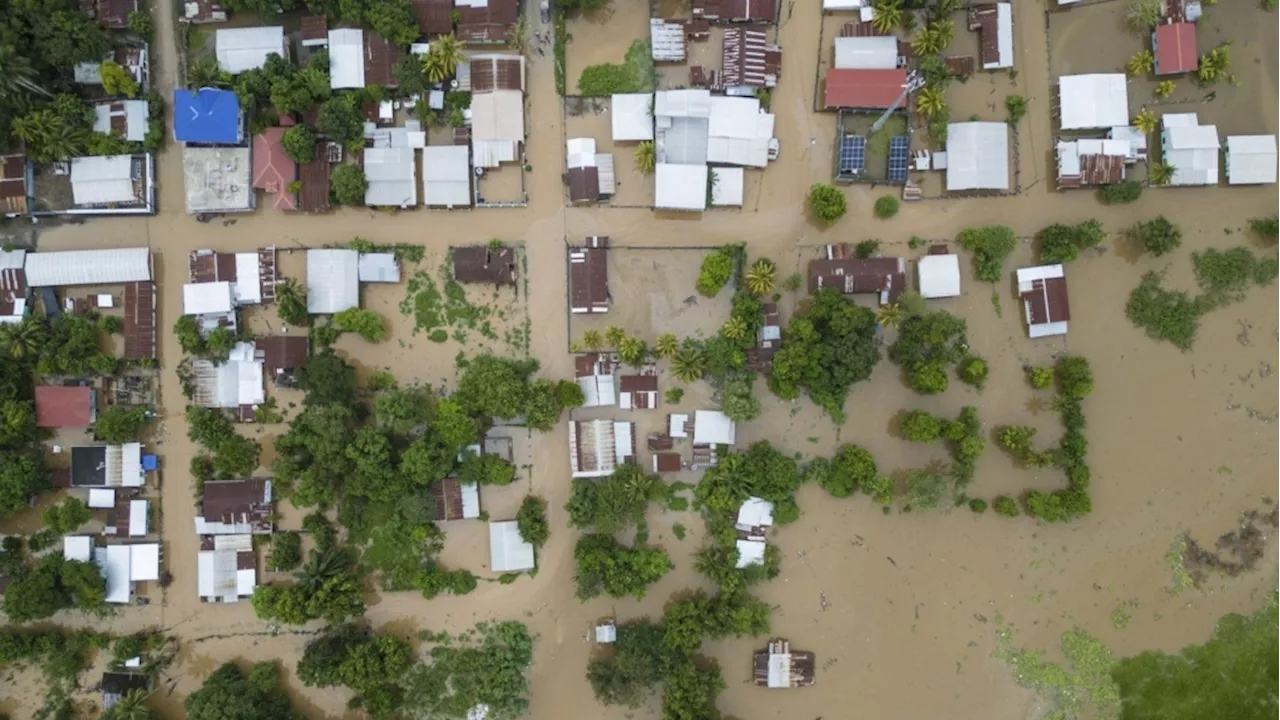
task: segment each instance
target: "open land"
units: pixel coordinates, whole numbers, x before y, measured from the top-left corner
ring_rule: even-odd
[[[773,608],[772,632],[816,653],[821,667],[815,687],[780,694],[749,686],[748,658],[759,638],[707,642],[702,651],[722,664],[728,684],[718,708],[732,717],[843,717],[854,703],[868,717],[1028,717],[1041,706],[991,654],[997,649],[996,617],[1027,647],[1052,649],[1065,629],[1083,626],[1121,655],[1204,642],[1223,613],[1252,611],[1275,582],[1276,546],[1268,542],[1260,572],[1215,577],[1174,597],[1164,555],[1182,532],[1206,542],[1235,527],[1240,514],[1276,500],[1276,374],[1279,330],[1275,289],[1257,291],[1206,318],[1193,351],[1153,342],[1122,318],[1125,299],[1144,271],[1170,266],[1169,284],[1191,287],[1188,251],[1239,245],[1248,218],[1275,211],[1275,186],[1150,190],[1135,205],[1101,206],[1090,192],[1053,193],[1051,79],[1064,72],[1117,71],[1132,50],[1110,51],[1109,21],[1085,18],[1122,12],[1120,3],[1100,3],[1052,15],[1048,39],[1038,12],[1028,8],[1015,26],[1016,91],[1005,76],[977,76],[950,91],[976,97],[955,101],[959,120],[983,112],[981,96],[1020,92],[1030,101],[1021,129],[1021,193],[1010,197],[920,202],[888,221],[871,220],[875,190],[848,187],[849,215],[824,230],[804,218],[804,191],[831,176],[834,115],[813,113],[813,43],[823,19],[816,3],[783,3],[778,37],[788,57],[772,102],[783,156],[760,175],[758,199],[741,212],[675,218],[640,209],[565,208],[559,182],[565,130],[555,98],[551,57],[530,57],[530,204],[526,208],[458,213],[387,213],[352,209],[314,218],[261,211],[229,222],[197,223],[183,211],[180,149],[172,145],[158,160],[160,213],[150,218],[98,220],[40,231],[40,250],[147,245],[155,252],[160,327],[170,327],[181,304],[188,250],[336,245],[358,235],[377,242],[426,245],[425,273],[452,245],[523,240],[530,326],[528,351],[552,378],[572,375],[565,318],[566,246],[590,234],[610,235],[618,245],[701,248],[741,241],[751,257],[771,257],[786,278],[821,244],[879,237],[885,254],[908,254],[907,238],[950,239],[963,227],[1001,222],[1025,239],[1049,223],[1098,217],[1114,237],[1131,224],[1163,213],[1183,226],[1185,245],[1174,260],[1125,257],[1118,242],[1072,264],[1072,332],[1067,339],[1028,341],[1010,287],[996,286],[1004,311],[996,314],[988,287],[973,280],[964,261],[965,295],[937,304],[967,319],[969,343],[992,364],[983,393],[956,385],[942,396],[916,397],[886,360],[851,393],[841,427],[808,401],[782,402],[757,386],[763,414],[739,428],[739,445],[765,438],[786,453],[829,457],[842,442],[862,444],[888,472],[944,458],[944,448],[910,444],[891,433],[898,412],[919,407],[947,418],[974,404],[984,424],[1027,423],[1052,436],[1056,420],[1020,379],[1022,364],[1044,365],[1064,350],[1090,358],[1098,388],[1086,402],[1094,512],[1067,526],[954,511],[887,515],[866,499],[832,499],[812,484],[799,491],[801,519],[770,536],[783,553],[781,576],[755,590]],[[562,507],[569,494],[566,424],[521,444],[518,483],[485,496],[495,517],[511,513],[525,489],[547,499],[552,536],[541,552],[538,574],[507,585],[483,582],[472,595],[425,600],[416,592],[369,593],[366,617],[373,625],[404,636],[419,628],[459,630],[483,619],[520,619],[537,635],[530,714],[534,718],[654,716],[658,701],[638,713],[597,704],[583,674],[594,647],[585,636],[598,617],[658,616],[674,592],[705,586],[690,557],[702,543],[695,515],[649,509],[654,541],[666,547],[676,565],[641,601],[575,598],[573,541]],[[256,619],[250,604],[204,605],[196,599],[192,496],[185,470],[196,449],[187,439],[182,395],[174,368],[181,354],[176,338],[164,332],[159,350],[163,376],[155,444],[164,466],[161,529],[173,582],[146,607],[123,607],[108,623],[62,612],[58,624],[128,632],[155,626],[179,637],[183,646],[151,704],[166,717],[180,717],[182,699],[225,660],[280,660],[294,706],[313,717],[351,717],[345,689],[304,689],[291,672],[315,626],[286,630]],[[1220,4],[1201,27],[1202,46],[1230,37],[1239,89],[1220,84],[1216,101],[1196,108],[1223,131],[1277,132],[1275,20],[1249,4]],[[611,252],[611,285],[629,329],[651,342],[681,295],[693,295],[697,250]],[[405,285],[375,289],[365,300],[391,322],[391,338],[376,348],[346,336],[336,349],[357,366],[390,370],[403,383],[448,383],[457,350],[478,351],[481,333],[439,344],[413,333],[414,319],[397,312]],[[1061,474],[1019,469],[991,447],[977,463],[974,496],[1060,486]],[[0,713],[28,719],[41,702],[35,671],[5,673]],[[157,6],[156,85],[166,93],[176,84],[173,2]],[[481,524],[447,529],[446,561],[483,571]],[[569,47],[571,82],[579,62],[620,59],[626,41],[590,48],[589,27]],[[280,527],[296,530],[303,514],[282,502]],[[1029,263],[1033,248],[1021,241],[1005,269]],[[1122,630],[1111,615],[1129,600],[1138,608]],[[268,447],[282,426],[248,426]],[[634,412],[644,428],[671,408]],[[701,387],[679,405],[691,409],[708,396]],[[692,529],[682,542],[668,531],[678,521]],[[297,261],[284,260],[282,275],[302,277]],[[655,265],[642,272],[618,272],[628,261]],[[796,299],[783,294],[783,321],[795,311]],[[16,528],[29,527],[38,508],[13,520]]]

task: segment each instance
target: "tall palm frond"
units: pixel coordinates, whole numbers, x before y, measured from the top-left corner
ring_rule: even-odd
[[[1168,185],[1176,172],[1176,167],[1166,162],[1158,162],[1150,165],[1148,172],[1148,179],[1151,184],[1157,186],[1161,186]]]
[[[342,548],[332,547],[320,552],[312,551],[308,563],[301,568],[297,575],[298,583],[309,595],[319,591],[328,580],[341,574],[349,569],[351,565],[351,559],[348,553]]]
[[[748,328],[744,319],[737,316],[733,316],[728,319],[721,328],[720,333],[724,338],[732,340],[740,340],[746,337]]]
[[[888,34],[902,22],[903,13],[900,0],[880,0],[873,4],[874,15],[871,22],[874,28],[881,33]]]
[[[655,354],[663,358],[672,358],[678,351],[678,340],[676,335],[672,333],[664,333],[657,338],[654,347]]]
[[[931,119],[941,114],[947,107],[945,95],[942,89],[936,86],[926,86],[916,93],[916,109],[925,119]]]
[[[674,357],[672,361],[672,372],[676,377],[685,382],[692,382],[701,378],[705,369],[706,361],[702,353],[693,348],[682,348]]]
[[[1137,128],[1144,134],[1149,135],[1155,132],[1158,126],[1158,120],[1154,113],[1150,110],[1144,109],[1133,119],[1133,126]]]
[[[758,295],[764,295],[769,293],[773,290],[776,274],[776,266],[770,259],[762,258],[755,261],[749,269],[746,275],[746,283],[748,290]]]
[[[877,323],[886,328],[890,328],[895,327],[900,324],[905,314],[902,307],[895,303],[880,307],[877,311]]]
[[[644,141],[639,144],[632,153],[638,169],[642,172],[647,174],[653,172],[656,165],[656,150],[653,142],[649,141]]]
[[[1131,56],[1126,65],[1129,74],[1134,77],[1138,77],[1146,74],[1152,71],[1154,67],[1154,56],[1152,52],[1147,50],[1143,50]]]
[[[595,350],[601,347],[603,341],[600,331],[593,329],[589,329],[584,331],[580,345],[589,350]]]

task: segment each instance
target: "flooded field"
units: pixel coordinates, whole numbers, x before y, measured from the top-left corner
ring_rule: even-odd
[[[1025,647],[1054,650],[1061,632],[1079,624],[1123,656],[1205,641],[1222,613],[1253,610],[1275,582],[1276,544],[1268,539],[1259,571],[1217,576],[1174,597],[1165,553],[1182,532],[1206,544],[1236,527],[1239,515],[1276,499],[1279,316],[1274,286],[1205,316],[1195,349],[1186,353],[1147,338],[1124,319],[1124,302],[1144,271],[1169,267],[1169,285],[1191,288],[1190,251],[1245,244],[1247,219],[1276,211],[1275,187],[1148,190],[1135,205],[1102,206],[1090,192],[1053,193],[1051,78],[1066,72],[1116,71],[1141,42],[1130,35],[1124,52],[1097,13],[1123,13],[1121,3],[1087,5],[1051,15],[1048,39],[1038,8],[1026,8],[1015,22],[1016,84],[1003,73],[952,86],[953,101],[988,119],[1003,118],[1003,95],[1018,91],[1030,101],[1020,129],[1022,193],[1017,196],[913,203],[892,220],[874,220],[870,205],[883,189],[848,187],[849,214],[832,228],[818,229],[803,213],[804,192],[831,177],[835,115],[813,113],[818,3],[783,3],[778,39],[788,54],[773,102],[782,154],[766,171],[748,173],[748,203],[742,211],[673,216],[628,208],[565,208],[561,181],[565,136],[577,128],[607,138],[607,114],[565,120],[555,96],[551,56],[529,58],[529,207],[458,212],[344,210],[320,217],[266,212],[201,225],[183,212],[179,147],[158,158],[160,214],[151,218],[104,220],[40,230],[40,249],[151,246],[156,252],[160,327],[170,328],[181,306],[189,250],[336,246],[355,236],[428,248],[419,270],[435,274],[449,247],[498,239],[523,242],[525,267],[515,308],[528,307],[528,351],[551,377],[571,376],[570,342],[582,329],[566,321],[566,243],[601,234],[627,249],[610,252],[615,308],[601,321],[623,324],[649,341],[661,331],[710,332],[726,317],[727,295],[687,308],[703,247],[743,242],[750,258],[772,257],[786,278],[823,243],[880,238],[883,254],[912,256],[909,237],[948,242],[967,226],[1000,222],[1025,239],[1047,224],[1097,217],[1114,239],[1070,266],[1071,334],[1054,340],[1029,341],[1012,287],[978,283],[965,256],[962,297],[930,303],[966,318],[970,346],[992,364],[983,392],[959,385],[933,398],[915,395],[887,360],[851,392],[840,427],[806,399],[782,402],[756,383],[763,415],[737,429],[739,445],[766,438],[786,453],[829,456],[844,442],[867,447],[887,475],[945,458],[945,447],[910,444],[896,435],[899,413],[918,407],[949,418],[973,404],[987,431],[1000,424],[1026,424],[1057,438],[1058,420],[1028,388],[1020,368],[1066,351],[1090,358],[1098,387],[1085,402],[1094,513],[1067,526],[973,514],[966,509],[887,515],[865,497],[833,499],[817,486],[801,488],[801,519],[770,538],[783,550],[782,574],[757,592],[774,609],[772,633],[818,654],[818,684],[805,690],[771,692],[749,685],[751,652],[764,638],[704,643],[703,652],[721,662],[728,688],[719,698],[719,710],[736,717],[846,717],[853,702],[865,717],[1032,717],[1041,708],[1035,695],[1017,686],[1006,664],[994,658],[997,616]],[[537,634],[530,717],[657,717],[657,700],[641,711],[599,706],[583,676],[594,647],[585,634],[598,617],[657,616],[674,593],[710,585],[692,567],[703,524],[692,514],[649,509],[653,541],[666,547],[676,566],[639,601],[602,598],[583,603],[573,593],[575,532],[565,526],[570,477],[565,423],[517,444],[519,480],[485,494],[481,503],[494,519],[510,518],[526,489],[546,499],[553,535],[540,553],[538,573],[507,585],[484,581],[472,595],[425,600],[415,591],[371,594],[368,621],[403,635],[420,628],[458,630],[482,619],[520,619]],[[151,703],[166,717],[180,717],[182,699],[225,660],[280,660],[295,706],[312,717],[349,718],[346,690],[302,688],[292,672],[306,642],[321,626],[285,630],[256,619],[250,604],[208,605],[197,601],[190,457],[176,367],[182,351],[167,331],[161,338],[162,383],[155,446],[165,472],[159,525],[173,582],[146,607],[124,607],[107,622],[61,612],[58,624],[126,632],[156,626],[180,637],[183,647]],[[1195,108],[1221,131],[1277,132],[1276,21],[1250,3],[1211,7],[1200,29],[1202,49],[1230,38],[1239,89],[1220,82],[1215,99]],[[367,375],[384,368],[404,382],[449,383],[458,351],[518,351],[477,331],[439,344],[413,331],[414,318],[399,312],[411,267],[399,285],[364,288],[364,302],[390,323],[390,339],[376,346],[345,336],[336,348]],[[644,35],[643,17],[626,8],[626,23],[571,21],[570,83],[581,63],[620,60],[629,39]],[[1060,472],[1021,470],[989,440],[970,493],[982,496],[1064,486]],[[1128,226],[1162,213],[1182,225],[1185,246],[1163,259],[1127,257],[1118,236]],[[443,563],[489,576],[483,523],[448,523]],[[41,701],[37,673],[5,671],[0,713],[30,719]],[[173,4],[159,4],[156,85],[166,92],[174,86]],[[655,428],[669,410],[706,407],[711,388],[698,382],[677,406],[609,415]],[[297,253],[281,256],[282,275],[304,278]],[[1032,246],[1022,241],[1004,269],[1031,262]],[[241,427],[267,445],[284,427]],[[283,502],[281,527],[298,528],[303,514]],[[1132,622],[1118,629],[1111,613],[1132,601]],[[84,702],[97,702],[96,675],[85,674]],[[803,297],[782,293],[784,323]],[[621,171],[630,148],[613,149]],[[673,535],[676,522],[690,530],[682,541]],[[493,292],[467,289],[473,303]],[[1145,101],[1131,86],[1131,110]]]

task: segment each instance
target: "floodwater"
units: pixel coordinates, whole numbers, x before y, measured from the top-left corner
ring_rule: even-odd
[[[1181,224],[1187,240],[1171,260],[1125,259],[1112,245],[1071,265],[1072,331],[1066,339],[1028,341],[1007,283],[996,286],[1003,314],[993,308],[991,288],[965,277],[965,296],[937,304],[967,318],[971,347],[991,361],[991,378],[981,394],[957,384],[942,397],[915,397],[887,361],[849,396],[846,425],[837,428],[806,400],[787,404],[765,395],[762,417],[738,429],[742,443],[767,438],[787,452],[827,456],[845,441],[862,444],[889,474],[945,458],[943,448],[909,444],[892,435],[897,413],[917,407],[948,416],[973,403],[986,425],[1035,424],[1051,442],[1060,428],[1023,381],[1019,366],[1067,351],[1091,358],[1098,388],[1086,402],[1094,513],[1064,527],[954,511],[887,516],[864,497],[833,501],[815,486],[800,491],[801,519],[772,538],[783,550],[782,574],[757,592],[775,608],[774,632],[819,655],[818,684],[802,691],[769,692],[748,685],[750,652],[763,638],[707,643],[703,651],[721,662],[729,688],[719,697],[721,711],[741,718],[845,716],[853,703],[868,717],[1031,717],[1039,706],[992,655],[999,614],[1027,647],[1054,648],[1062,630],[1081,624],[1122,654],[1205,641],[1221,613],[1250,609],[1275,582],[1274,542],[1260,571],[1170,596],[1165,553],[1178,532],[1209,542],[1276,494],[1277,301],[1274,287],[1205,317],[1196,349],[1188,354],[1148,340],[1122,317],[1126,295],[1147,269],[1171,266],[1169,282],[1190,286],[1189,251],[1241,244],[1247,218],[1277,211],[1275,187],[1150,190],[1133,206],[1101,207],[1090,193],[1051,193],[1048,46],[1042,17],[1030,9],[1015,24],[1018,80],[1032,102],[1022,130],[1021,196],[909,204],[890,222],[870,219],[875,192],[851,187],[849,216],[830,229],[818,229],[802,214],[805,189],[829,178],[834,118],[811,113],[819,5],[787,1],[782,7],[780,42],[788,54],[773,104],[783,156],[761,174],[746,210],[684,217],[621,208],[564,208],[557,175],[563,161],[563,135],[549,56],[530,58],[530,206],[524,209],[393,214],[348,210],[316,218],[268,212],[199,225],[183,212],[178,148],[160,158],[161,214],[147,219],[99,220],[40,233],[41,249],[149,245],[156,253],[162,327],[173,323],[190,249],[319,246],[362,236],[377,243],[424,243],[433,253],[494,237],[526,244],[532,354],[552,377],[571,374],[565,306],[565,241],[600,233],[624,245],[699,247],[743,241],[752,257],[771,256],[785,278],[822,243],[879,237],[887,253],[908,254],[908,237],[945,241],[967,226],[1003,222],[1027,238],[1044,225],[1098,217],[1112,233],[1162,212]],[[366,615],[372,623],[406,633],[417,627],[457,630],[486,618],[520,619],[539,635],[531,677],[533,718],[629,717],[624,708],[598,708],[583,675],[592,650],[585,633],[599,617],[658,615],[672,593],[704,585],[689,557],[699,546],[697,518],[652,510],[653,537],[671,552],[677,567],[640,601],[574,598],[571,532],[561,509],[570,491],[564,422],[529,443],[521,482],[485,496],[495,518],[514,510],[525,488],[548,499],[553,530],[536,576],[508,585],[485,583],[471,596],[426,601],[414,593],[380,593]],[[175,339],[165,335],[158,451],[166,468],[162,525],[171,586],[147,608],[123,608],[109,625],[117,633],[158,625],[185,644],[154,702],[171,716],[208,673],[226,660],[281,660],[297,705],[315,716],[344,717],[345,692],[301,690],[291,671],[313,627],[279,633],[254,617],[250,604],[204,605],[196,601],[188,443],[175,367],[181,355]],[[1251,100],[1231,106],[1231,129],[1277,132],[1275,19],[1247,3],[1212,7],[1213,22],[1232,29],[1234,68]],[[411,322],[394,311],[400,295],[380,288],[383,313],[396,323],[391,339],[374,349],[344,338],[339,349],[364,368],[389,368],[404,382],[451,378],[456,348],[411,336]],[[1061,475],[1019,469],[989,443],[969,492],[979,497],[1061,485]],[[166,92],[174,83],[173,3],[159,3],[156,83]],[[477,528],[450,528],[446,561],[483,570],[483,538]],[[39,684],[26,674],[15,676],[0,710],[24,719],[38,706]],[[610,26],[575,27],[575,44],[609,40],[620,55],[627,39],[608,36]],[[1084,57],[1116,38],[1101,31],[1073,39],[1071,53]],[[1112,628],[1110,611],[1131,599],[1140,604],[1126,630]],[[646,298],[632,277],[611,277],[620,297]],[[282,526],[295,528],[303,515],[284,504]],[[1006,271],[1032,258],[1025,242],[1006,265]],[[1198,106],[1204,123],[1226,110],[1213,103]],[[680,542],[666,530],[677,521],[694,531]],[[798,299],[783,293],[782,312],[789,317]],[[76,614],[56,618],[69,626],[89,623]]]

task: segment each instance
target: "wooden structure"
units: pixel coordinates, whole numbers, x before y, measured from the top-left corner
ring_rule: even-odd
[[[789,640],[779,639],[770,642],[765,650],[755,652],[753,660],[753,681],[755,685],[774,689],[804,687],[813,685],[815,681],[815,657],[812,652],[791,651]]]

